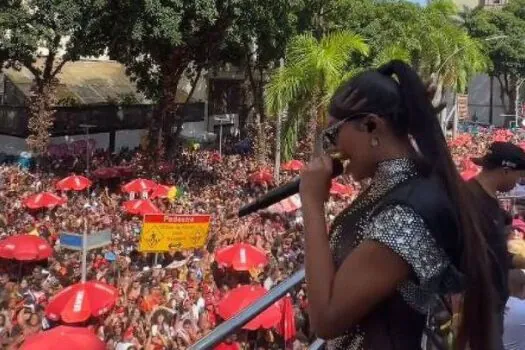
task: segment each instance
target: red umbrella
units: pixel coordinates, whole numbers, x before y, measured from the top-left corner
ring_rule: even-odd
[[[61,320],[66,323],[77,323],[86,321],[91,317],[97,317],[109,311],[115,304],[118,297],[118,293],[117,289],[107,284],[96,281],[89,281],[84,283],[78,283],[70,286],[64,289],[54,296],[49,302],[45,311],[47,317],[53,321],[57,321]]]
[[[163,213],[149,200],[130,200],[123,203],[123,207],[125,211],[131,214],[139,215],[152,214],[158,214]]]
[[[59,205],[65,204],[66,200],[59,196],[49,192],[43,192],[38,194],[30,196],[24,200],[24,205],[31,209],[52,208]]]
[[[121,175],[118,169],[112,168],[101,168],[94,170],[92,174],[96,177],[98,178],[105,179],[117,178]]]
[[[86,189],[90,187],[92,183],[88,178],[81,176],[74,175],[65,178],[56,183],[56,187],[58,190],[67,191],[73,190],[76,191],[81,191]]]
[[[277,328],[277,332],[282,335],[286,342],[295,339],[296,334],[295,317],[295,313],[291,298],[291,297],[287,296],[280,300],[280,304],[282,317],[280,322]]]
[[[12,259],[22,261],[34,261],[47,259],[52,255],[53,251],[48,242],[44,239],[40,237],[32,235],[18,235],[16,236],[12,236],[0,241],[0,257],[8,259]]]
[[[259,184],[270,183],[274,180],[272,174],[265,170],[261,170],[252,174],[249,176],[249,180],[253,183]]]
[[[266,252],[252,245],[243,243],[239,243],[216,250],[215,259],[219,264],[226,266],[230,266],[237,271],[248,271],[254,268],[260,268],[265,266],[268,262],[268,258]]]
[[[148,191],[148,192],[154,190],[157,186],[157,185],[154,181],[145,179],[139,179],[141,178],[133,180],[132,181],[122,186],[123,191],[126,192],[134,192],[138,193]]]
[[[218,314],[224,319],[226,320],[231,318],[244,309],[266,294],[266,289],[260,286],[255,286],[245,285],[229,291],[219,303],[217,309]],[[281,319],[281,312],[279,302],[276,302],[269,307],[255,318],[245,325],[242,329],[253,330],[263,328],[267,329],[277,325]]]
[[[304,167],[304,163],[298,160],[292,160],[282,165],[282,169],[286,171],[299,171]]]
[[[153,192],[150,197],[151,199],[160,198],[167,198],[169,192],[171,188],[170,186],[160,185],[158,185]]]
[[[351,195],[353,191],[352,187],[348,186],[346,186],[335,181],[332,181],[332,182],[330,190],[330,194],[334,195],[338,195],[342,196]]]
[[[64,326],[60,326],[47,331],[38,333],[27,338],[20,348],[22,350],[69,350],[73,349],[78,350],[105,350],[105,344],[90,330],[86,328]]]

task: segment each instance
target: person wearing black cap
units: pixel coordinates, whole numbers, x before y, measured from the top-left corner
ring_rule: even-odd
[[[497,192],[507,192],[513,189],[521,177],[525,177],[525,152],[519,147],[509,142],[494,142],[483,157],[471,159],[474,163],[483,168],[477,177],[469,181],[468,185],[476,200],[475,204],[483,214],[487,226],[494,227],[486,239],[492,251],[491,257],[495,260],[493,266],[493,276],[499,299],[497,303],[499,314],[497,318],[503,335],[503,316],[507,300],[509,296],[508,285],[508,272],[512,267],[512,256],[508,253],[506,232],[508,227],[513,223],[511,215],[502,209],[497,198]]]
[[[482,171],[475,179],[488,195],[496,199],[496,192],[507,192],[513,189],[521,177],[525,176],[525,152],[519,147],[509,142],[494,142],[489,148],[485,156],[478,158],[473,158],[472,161],[477,165],[482,167]]]

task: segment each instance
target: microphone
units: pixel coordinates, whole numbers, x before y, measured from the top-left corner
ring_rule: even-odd
[[[296,178],[295,180],[270,191],[254,201],[240,208],[238,212],[238,217],[242,217],[257,211],[268,207],[282,200],[299,192],[300,179]],[[338,159],[333,159],[333,172],[331,178],[334,178],[342,174],[344,169],[343,163]]]

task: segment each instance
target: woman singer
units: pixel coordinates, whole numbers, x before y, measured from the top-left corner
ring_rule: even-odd
[[[316,157],[301,173],[300,191],[305,230],[306,272],[311,324],[318,336],[328,340],[328,349],[370,350],[419,349],[428,314],[438,300],[437,296],[460,292],[464,293],[461,325],[457,342],[459,349],[496,350],[502,340],[494,320],[495,310],[490,256],[478,212],[469,200],[470,195],[453,162],[434,109],[429,100],[425,86],[414,70],[401,61],[393,61],[378,69],[361,73],[342,85],[334,95],[329,108],[329,126],[324,135],[343,158],[349,161],[344,171],[358,181],[371,178],[371,184],[334,221],[329,233],[326,228],[324,204],[328,197],[332,171],[332,159],[327,156]]]

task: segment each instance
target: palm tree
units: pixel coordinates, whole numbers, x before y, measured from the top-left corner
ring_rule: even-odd
[[[437,87],[435,96],[433,101],[435,105],[440,103],[446,90],[463,93],[467,90],[469,80],[477,73],[486,71],[489,63],[488,58],[484,52],[483,43],[469,36],[468,32],[457,23],[451,19],[459,13],[452,0],[433,0],[424,10],[424,29],[421,34],[421,50],[417,58],[419,71],[425,77],[432,80]],[[444,123],[447,114],[446,107],[442,112],[440,119]]]
[[[311,34],[301,34],[292,39],[287,49],[286,56],[287,61],[284,67],[275,71],[265,89],[265,102],[269,115],[277,115],[287,108],[288,116],[282,126],[282,145],[284,146],[283,159],[289,159],[297,143],[301,131],[307,129],[307,142],[312,146],[316,144],[319,151],[319,145],[320,133],[327,121],[327,107],[329,100],[337,87],[356,72],[356,68],[351,65],[351,58],[353,54],[368,55],[369,49],[363,38],[349,31],[342,31],[327,35],[318,40]]]
[[[421,72],[429,76],[433,75],[435,80],[444,86],[459,92],[464,92],[470,79],[474,74],[485,71],[488,66],[488,59],[484,52],[482,43],[471,37],[465,29],[453,22],[450,18],[458,13],[457,9],[451,0],[433,0],[426,9],[427,29],[422,37],[423,47],[421,54]]]

